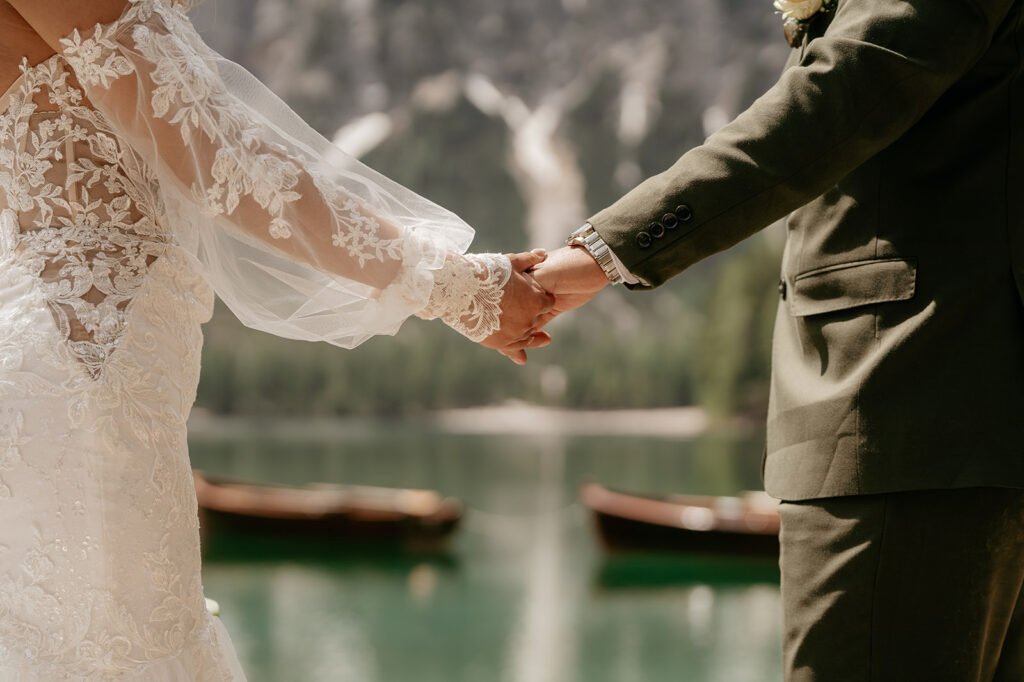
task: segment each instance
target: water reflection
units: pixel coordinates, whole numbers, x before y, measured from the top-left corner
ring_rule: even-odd
[[[434,488],[464,500],[468,516],[446,553],[426,555],[387,549],[330,547],[315,543],[253,546],[247,538],[220,538],[208,548],[204,578],[208,594],[221,602],[222,612],[252,682],[291,680],[358,682],[595,682],[633,680],[760,682],[780,678],[777,570],[773,562],[700,557],[627,555],[605,558],[596,546],[587,514],[576,501],[576,487],[586,479],[637,491],[728,494],[758,486],[760,442],[722,437],[683,441],[662,439],[563,437],[500,437],[443,433],[424,427],[357,425],[313,438],[310,431],[223,429],[222,436],[194,435],[192,446],[193,463],[214,475],[296,484],[312,481]]]
[[[561,515],[538,513],[532,525],[532,543],[525,557],[525,573],[523,593],[519,606],[520,614],[508,655],[513,664],[511,679],[517,682],[554,682],[567,679],[567,665],[576,648],[574,630],[568,626],[569,610],[564,597],[573,587],[567,583],[565,548],[562,540],[566,532]],[[541,444],[536,507],[542,510],[557,509],[563,502],[563,492],[566,488],[566,450],[564,440],[550,441]]]

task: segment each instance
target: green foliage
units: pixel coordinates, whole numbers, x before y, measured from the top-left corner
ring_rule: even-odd
[[[708,303],[708,315],[697,350],[698,361],[695,376],[695,388],[699,402],[715,415],[727,415],[739,411],[762,411],[766,399],[771,360],[770,345],[778,298],[777,287],[781,250],[779,241],[771,234],[764,234],[737,249],[726,262],[717,278]]]

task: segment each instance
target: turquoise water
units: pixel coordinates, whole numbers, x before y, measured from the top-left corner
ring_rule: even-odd
[[[468,511],[446,551],[422,553],[347,547],[327,542],[254,543],[250,538],[216,537],[205,550],[204,582],[208,596],[217,600],[251,682],[319,681],[346,682],[767,682],[781,679],[778,573],[773,561],[661,555],[605,555],[594,535],[588,513],[576,501],[577,486],[587,479],[638,492],[691,492],[726,494],[759,487],[760,438],[706,437],[690,441],[641,438],[459,436],[423,426],[363,423],[317,435],[313,429],[232,429],[219,436],[192,436],[193,465],[214,474],[294,484],[316,481],[433,488],[462,499]]]

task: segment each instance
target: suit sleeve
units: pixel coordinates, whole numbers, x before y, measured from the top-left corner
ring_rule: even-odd
[[[631,272],[655,287],[702,259],[731,246],[827,191],[848,173],[899,138],[983,55],[1014,0],[841,0],[825,33],[809,42],[801,60],[783,73],[779,81],[735,120],[682,157],[667,170],[645,181],[611,206],[591,217],[590,222]]]

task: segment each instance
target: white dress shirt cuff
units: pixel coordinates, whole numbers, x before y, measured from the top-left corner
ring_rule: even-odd
[[[610,249],[609,249],[612,261],[620,276],[623,283],[632,284],[646,284],[643,281],[630,272],[615,253]]]

